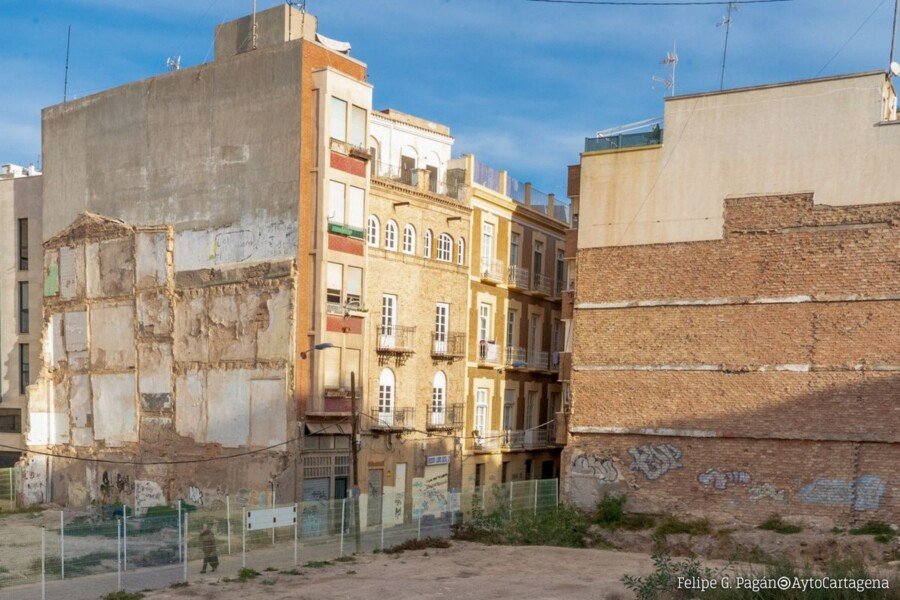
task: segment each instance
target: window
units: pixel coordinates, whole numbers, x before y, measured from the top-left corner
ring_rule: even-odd
[[[380,229],[379,219],[373,215],[368,216],[367,239],[367,243],[369,246],[376,247],[379,245]]]
[[[424,256],[427,258],[431,258],[432,254],[432,241],[433,235],[431,230],[426,230],[424,238]]]
[[[540,349],[540,317],[537,315],[531,315],[529,327],[529,352],[532,357],[536,357],[537,353]]]
[[[364,203],[365,193],[363,189],[357,187],[349,186],[349,195],[347,201],[347,217],[346,224],[358,230],[363,230],[364,208]]]
[[[330,108],[330,137],[342,141],[347,141],[347,102],[335,97],[331,97]]]
[[[21,433],[21,409],[14,409],[0,408],[0,433]]]
[[[509,310],[508,315],[506,337],[506,345],[508,349],[514,347],[515,337],[515,332],[516,310]]]
[[[392,219],[386,223],[385,230],[385,249],[397,251],[397,244],[398,226]]]
[[[349,309],[362,309],[361,297],[363,269],[358,267],[346,266],[346,273],[345,304]]]
[[[397,312],[397,295],[388,294],[383,295],[381,321],[381,330],[382,336],[388,336],[392,338],[396,334]]]
[[[435,425],[443,425],[445,421],[446,407],[446,390],[447,384],[445,375],[441,370],[434,374],[433,385],[431,423]]]
[[[30,369],[29,344],[19,344],[19,374],[20,378],[19,385],[19,392],[22,396],[26,393],[26,389],[30,382]]]
[[[410,185],[412,184],[413,172],[416,168],[417,159],[414,157],[403,155],[401,158],[401,182]]]
[[[483,223],[482,228],[482,241],[481,250],[482,272],[492,268],[494,257],[494,226],[490,223]]]
[[[18,221],[18,244],[19,270],[27,270],[29,265],[28,262],[28,242],[29,238],[28,233],[28,219],[24,218],[20,218]]]
[[[477,432],[476,439],[483,440],[487,430],[488,398],[488,388],[476,388],[476,397],[473,430]]]
[[[559,295],[563,290],[565,275],[565,269],[564,250],[557,250],[556,255],[556,294]]]
[[[465,243],[464,238],[460,237],[457,243],[457,261],[460,266],[465,265]]]
[[[339,308],[342,304],[343,276],[343,265],[329,262],[327,265],[326,302],[330,305],[337,305]],[[333,306],[328,307],[333,309]]]
[[[543,271],[543,242],[536,241],[534,245],[533,260],[533,272],[536,278],[541,276]]]
[[[453,239],[449,234],[441,233],[438,239],[438,252],[437,257],[439,261],[450,262],[452,258]]]
[[[520,239],[520,235],[514,232],[511,234],[510,251],[510,266],[518,266],[519,262]]]
[[[404,228],[402,246],[403,252],[407,254],[415,254],[415,239],[416,233],[414,228],[411,224],[407,224]]]
[[[528,391],[525,405],[524,426],[526,429],[530,429],[536,426],[537,412],[537,392],[532,390],[533,391]]]
[[[436,303],[435,320],[434,345],[434,351],[443,353],[447,351],[448,328],[449,304],[445,303]]]
[[[28,282],[18,282],[18,289],[19,315],[19,333],[24,334],[29,333],[29,286]]]
[[[504,393],[503,422],[503,430],[510,430],[515,429],[515,416],[516,394],[516,389],[506,389]]]
[[[351,109],[350,128],[350,134],[349,143],[357,147],[364,147],[366,138],[366,109],[354,105]]]
[[[436,193],[437,191],[439,172],[438,167],[431,165],[426,165],[426,169],[429,174],[429,189],[432,193]]]
[[[328,211],[327,215],[328,221],[332,223],[345,224],[345,209],[344,211],[346,187],[345,184],[334,181],[329,181]]]
[[[478,338],[479,342],[486,342],[489,340],[490,328],[490,322],[491,306],[486,303],[481,303],[479,306],[479,321]]]
[[[378,404],[379,420],[386,425],[393,425],[393,416],[395,385],[395,379],[393,371],[388,368],[384,368],[381,372],[379,380],[379,389]]]
[[[342,348],[332,348],[322,352],[323,374],[323,378],[324,388],[333,390],[340,388],[341,359]]]

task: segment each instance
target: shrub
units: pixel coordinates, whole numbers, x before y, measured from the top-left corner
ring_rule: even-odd
[[[120,590],[115,592],[107,594],[102,600],[139,600],[144,598],[144,594],[139,592],[128,592],[124,590]]]
[[[692,521],[682,521],[676,517],[667,517],[657,527],[655,533],[656,537],[664,537],[671,534],[709,535],[711,531],[708,521],[703,519]]]
[[[421,540],[411,539],[400,544],[384,549],[384,554],[398,554],[408,550],[421,550],[429,548],[447,548],[451,546],[450,541],[443,538],[427,537]]]
[[[865,524],[857,528],[850,529],[849,532],[852,535],[879,535],[894,536],[896,533],[889,524],[877,521],[870,521]]]
[[[679,562],[674,561],[666,554],[656,553],[652,558],[654,569],[653,573],[645,577],[634,577],[626,574],[622,579],[622,583],[628,590],[632,591],[639,600],[655,600],[659,598],[670,598],[675,599],[696,597],[696,590],[680,589],[678,583],[679,578],[713,579],[715,574],[711,569],[702,567],[698,559],[692,558]]]
[[[596,523],[601,526],[613,529],[620,524],[625,517],[624,505],[626,501],[626,496],[613,496],[606,493],[602,500],[598,503],[596,513]]]
[[[758,529],[773,531],[782,534],[793,534],[801,532],[803,530],[800,526],[783,522],[778,515],[772,515],[764,522],[758,526]]]
[[[249,568],[242,568],[238,573],[237,579],[242,582],[245,582],[257,578],[260,574],[259,572],[253,569]]]

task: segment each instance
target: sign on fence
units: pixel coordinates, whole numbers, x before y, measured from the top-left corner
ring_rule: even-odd
[[[296,506],[288,506],[284,507],[252,510],[246,512],[246,516],[247,530],[263,530],[278,527],[295,525],[297,521]]]

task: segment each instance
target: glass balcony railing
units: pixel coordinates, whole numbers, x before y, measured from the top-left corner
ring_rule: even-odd
[[[661,144],[663,139],[663,129],[655,126],[652,130],[644,132],[622,134],[610,136],[587,138],[585,140],[585,152],[620,149],[654,145]]]

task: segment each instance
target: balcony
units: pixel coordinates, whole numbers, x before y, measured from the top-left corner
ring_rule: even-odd
[[[491,430],[484,432],[473,431],[473,439],[474,449],[477,451],[487,452],[499,449],[501,446],[501,441],[503,437],[503,432],[495,430]]]
[[[507,282],[510,287],[521,290],[526,290],[529,288],[530,276],[529,270],[522,267],[513,265],[515,266],[509,266]]]
[[[432,358],[440,360],[451,360],[465,357],[465,333],[461,332],[452,332],[446,333],[432,332],[432,348],[431,352]]]
[[[524,446],[526,449],[541,448],[548,446],[548,429],[546,425],[542,426],[534,429],[529,429],[524,431]]]
[[[526,353],[525,348],[519,347],[506,347],[506,359],[505,364],[508,368],[519,369],[527,367]]]
[[[605,150],[611,150],[656,145],[661,144],[663,139],[663,129],[656,125],[654,128],[649,131],[590,138],[585,138],[585,152]]]
[[[427,421],[427,429],[432,430],[448,430],[461,429],[464,425],[464,404],[460,403],[455,403],[445,407],[443,411],[437,412],[433,410],[428,410]]]
[[[380,325],[376,327],[376,352],[386,354],[392,354],[401,355],[414,353],[414,341],[415,327],[398,326],[394,325],[386,326]]]
[[[490,283],[502,283],[504,280],[504,263],[500,260],[489,259],[482,257],[480,267],[480,277],[483,282]]]
[[[511,450],[520,449],[524,448],[525,430],[504,430],[502,433],[502,439],[501,441],[503,448]]]
[[[363,316],[356,313],[364,313],[368,311],[359,299],[348,299],[346,302],[342,303],[338,301],[326,301],[326,311],[328,315],[353,316]]]
[[[496,343],[483,340],[479,342],[478,353],[478,365],[489,365],[500,364],[500,346]]]
[[[527,365],[530,370],[549,370],[549,353],[546,351],[532,351],[528,357]]]
[[[383,411],[376,407],[371,412],[372,421],[370,428],[374,430],[393,431],[411,430],[415,428],[415,408],[397,408],[387,411]]]
[[[550,296],[552,287],[550,276],[538,273],[534,273],[532,281],[531,290],[533,294],[541,296]]]

